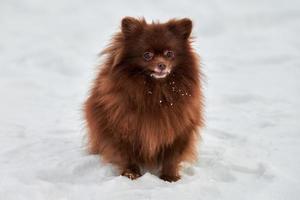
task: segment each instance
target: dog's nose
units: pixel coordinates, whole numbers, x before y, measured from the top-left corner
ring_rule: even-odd
[[[158,66],[158,68],[162,71],[166,69],[166,65],[163,63],[159,63]]]

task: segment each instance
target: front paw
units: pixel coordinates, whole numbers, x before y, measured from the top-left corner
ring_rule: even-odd
[[[127,169],[128,170],[124,170],[121,174],[123,176],[127,177],[132,180],[139,178],[141,175],[139,172],[135,172],[131,170]]]
[[[180,175],[169,175],[163,174],[160,176],[160,180],[161,179],[165,181],[171,182],[175,182],[179,180],[181,178]]]

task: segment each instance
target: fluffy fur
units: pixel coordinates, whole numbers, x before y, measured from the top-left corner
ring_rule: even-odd
[[[126,17],[122,20],[121,31],[114,36],[111,43],[102,53],[105,57],[105,62],[101,65],[101,69],[94,83],[89,96],[84,106],[85,115],[88,131],[89,149],[91,153],[100,154],[104,160],[117,166],[121,174],[134,180],[141,175],[140,167],[151,169],[155,168],[160,169],[160,178],[169,181],[175,181],[180,178],[179,171],[181,161],[194,161],[196,157],[196,143],[199,136],[199,128],[203,126],[202,113],[202,100],[200,68],[198,57],[192,49],[190,35],[192,28],[192,23],[190,19],[171,20],[165,23],[148,23],[143,19],[138,19]],[[169,71],[160,71],[156,74],[157,63],[164,63]],[[151,52],[153,57],[150,62],[146,56],[144,52]],[[173,53],[164,53],[169,49]]]

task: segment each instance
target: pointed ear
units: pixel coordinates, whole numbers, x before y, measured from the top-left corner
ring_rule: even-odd
[[[142,21],[139,20],[132,17],[126,17],[122,19],[121,26],[122,33],[127,37],[129,36],[133,36],[137,34],[142,30],[143,26]]]
[[[188,39],[191,33],[192,29],[192,22],[191,20],[187,18],[182,18],[184,19],[176,20],[170,20],[168,23],[168,27],[170,31],[174,33],[174,34],[179,36],[183,38],[184,39]]]

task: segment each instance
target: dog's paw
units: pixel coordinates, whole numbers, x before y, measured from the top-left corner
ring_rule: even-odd
[[[127,170],[123,171],[121,175],[127,177],[132,180],[139,178],[141,175],[140,173],[131,171],[132,170]]]
[[[171,182],[175,182],[179,180],[181,178],[180,175],[166,175],[162,174],[160,177],[160,179],[164,180],[165,181]]]

